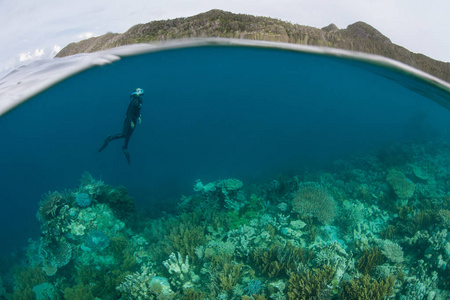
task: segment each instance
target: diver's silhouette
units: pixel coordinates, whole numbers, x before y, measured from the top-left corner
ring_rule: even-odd
[[[131,101],[129,105],[126,113],[126,117],[124,123],[122,133],[107,137],[103,145],[99,150],[100,153],[108,144],[112,140],[124,138],[124,144],[122,148],[127,160],[128,164],[130,164],[130,156],[127,149],[129,140],[133,132],[136,125],[136,121],[140,121],[138,122],[141,123],[141,118],[140,111],[143,103],[142,98],[144,92],[142,88],[137,88],[130,96]]]

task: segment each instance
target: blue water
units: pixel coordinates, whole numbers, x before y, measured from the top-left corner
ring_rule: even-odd
[[[272,177],[278,174],[326,165],[334,160],[353,156],[364,151],[373,151],[398,142],[425,141],[449,136],[450,112],[428,96],[434,93],[440,99],[450,96],[430,84],[387,68],[342,58],[282,50],[246,47],[222,47],[217,46],[175,49],[127,57],[112,64],[90,69],[67,79],[36,96],[0,118],[1,155],[0,226],[1,251],[6,254],[27,244],[27,238],[39,236],[39,225],[35,216],[42,193],[76,187],[84,170],[109,184],[126,186],[141,210],[147,210],[156,215],[173,210],[182,194],[191,192],[196,178],[206,182],[227,178],[238,178],[247,184]],[[145,89],[142,124],[137,126],[129,145],[131,165],[127,164],[121,148],[123,140],[112,141],[102,153],[97,152],[107,135],[120,132],[131,92],[138,87]],[[432,91],[426,95],[419,91]]]

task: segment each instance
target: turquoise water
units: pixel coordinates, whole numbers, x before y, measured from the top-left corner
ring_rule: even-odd
[[[314,243],[331,245],[336,240],[348,253],[355,252],[353,266],[365,251],[351,235],[368,216],[347,220],[349,206],[369,208],[374,204],[383,222],[375,235],[381,242],[369,235],[368,252],[374,245],[383,250],[388,240],[403,247],[405,261],[419,259],[427,254],[414,255],[400,236],[380,237],[381,232],[398,221],[399,210],[412,207],[410,223],[421,212],[439,208],[448,213],[446,198],[449,194],[449,171],[426,166],[447,163],[450,112],[445,108],[450,98],[448,91],[407,73],[354,59],[268,48],[227,46],[204,46],[164,50],[127,57],[111,64],[93,68],[65,79],[2,116],[0,120],[2,147],[0,180],[6,184],[1,188],[0,234],[3,256],[7,257],[13,251],[20,257],[28,239],[61,242],[61,236],[72,248],[71,260],[44,281],[53,284],[58,277],[67,289],[81,284],[68,278],[87,258],[82,259],[84,235],[58,233],[55,239],[48,227],[57,226],[49,221],[38,221],[36,214],[48,197],[41,198],[46,192],[71,189],[73,194],[87,192],[79,180],[84,172],[112,187],[123,185],[134,199],[141,224],[123,222],[136,234],[147,239],[145,246],[133,244],[130,233],[114,233],[109,226],[101,227],[109,240],[118,235],[129,240],[130,253],[141,251],[158,253],[121,272],[142,272],[142,265],[155,263],[152,272],[164,278],[160,285],[168,284],[181,297],[187,294],[186,280],[180,284],[162,263],[169,260],[169,253],[159,254],[152,234],[143,232],[158,220],[167,220],[167,214],[179,217],[184,195],[193,197],[184,211],[189,214],[216,200],[213,211],[226,216],[234,222],[198,216],[205,238],[194,246],[218,250],[207,243],[233,241],[232,230],[247,230],[235,224],[250,226],[257,236],[266,231],[269,224],[274,228],[273,243],[267,241],[254,242],[246,254],[238,252],[239,244],[228,262],[234,266],[244,263],[243,272],[229,291],[219,279],[220,270],[208,271],[210,275],[200,273],[202,264],[212,262],[204,257],[190,257],[193,271],[203,279],[217,280],[217,287],[203,286],[192,277],[192,289],[215,299],[241,299],[240,294],[233,294],[233,288],[248,291],[250,283],[263,286],[254,294],[265,294],[267,299],[280,299],[271,294],[296,299],[293,289],[295,278],[288,273],[272,277],[255,267],[258,259],[251,260],[253,249],[281,244],[293,239],[299,248],[320,252]],[[120,132],[131,92],[139,86],[145,90],[141,124],[137,125],[129,144],[132,165],[127,164],[121,148],[122,140],[112,141],[103,152],[97,153],[106,136]],[[335,201],[334,223],[324,224],[314,212],[293,209],[296,195],[309,186],[309,181],[328,192]],[[438,295],[448,295],[448,269],[431,263],[420,272],[385,256],[377,265],[386,267],[397,279],[401,268],[406,278],[414,277],[423,284],[437,272],[439,286],[427,287]],[[298,229],[293,225],[269,222],[262,227],[262,218],[276,218],[280,213],[293,220],[312,220],[319,231],[317,239],[289,236],[287,232]],[[401,198],[394,184],[387,178],[393,168],[417,186],[413,196]],[[351,257],[347,255],[346,278],[340,277],[329,297],[345,297],[345,282],[358,277],[358,269],[350,266]],[[396,279],[396,298],[413,293],[408,282]],[[243,182],[242,192],[224,188],[222,180],[235,178]],[[441,235],[446,223],[436,216],[427,229]],[[205,185],[210,182],[223,192],[208,192],[201,188],[192,190],[198,178]],[[445,262],[449,260],[445,237],[435,254]],[[99,203],[110,203],[93,193],[90,214],[100,211]],[[412,165],[433,177],[434,183],[415,174]],[[284,290],[269,287],[278,279],[289,287]],[[98,269],[113,270],[116,264],[99,263]],[[68,195],[66,205],[82,211]],[[436,204],[424,207],[418,204],[426,199]],[[16,283],[5,276],[7,290]],[[270,182],[284,189],[273,193]],[[208,226],[217,226],[213,232],[223,230],[223,234],[212,234]],[[19,263],[6,257],[4,266]],[[124,296],[131,292],[123,287],[118,289]],[[371,160],[377,160],[363,165],[354,161]],[[170,230],[158,238],[163,240],[170,235]],[[102,297],[101,292],[92,289],[94,296]],[[358,172],[366,174],[357,180],[354,178]],[[35,266],[42,269],[43,262],[35,261]],[[288,210],[277,209],[284,202]],[[432,193],[423,192],[428,184]],[[118,296],[109,294],[105,299],[113,299]],[[318,267],[312,259],[308,266]],[[372,278],[384,279],[369,272]]]

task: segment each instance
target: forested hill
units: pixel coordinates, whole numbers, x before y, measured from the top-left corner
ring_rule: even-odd
[[[323,46],[376,54],[394,59],[424,71],[450,83],[450,63],[438,61],[421,54],[417,54],[391,42],[392,41],[367,23],[359,22],[350,25],[345,29],[339,29],[334,23],[320,29],[286,22],[272,18],[233,13],[219,10],[212,10],[205,13],[186,18],[179,18],[171,20],[155,21],[134,26],[124,33],[108,33],[104,35],[69,44],[58,53],[57,57],[61,57],[81,53],[92,52],[135,43],[144,43],[174,39],[194,37],[218,37],[273,41],[308,45]]]

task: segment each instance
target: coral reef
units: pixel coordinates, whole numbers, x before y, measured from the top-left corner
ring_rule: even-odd
[[[44,283],[48,281],[48,278],[44,272],[40,268],[36,267],[31,267],[29,268],[22,268],[17,271],[15,275],[15,281],[14,292],[12,296],[12,300],[33,299],[35,298],[35,293],[32,289],[36,286]]]
[[[60,298],[57,289],[51,284],[47,282],[40,284],[33,287],[33,291],[35,292],[37,300],[41,300],[50,299],[57,300]]]
[[[165,251],[168,254],[175,252],[179,252],[183,256],[188,256],[195,259],[195,248],[205,242],[204,232],[204,228],[202,226],[198,226],[182,223],[177,226],[173,227],[169,234],[166,236],[165,241],[166,248]]]
[[[385,297],[389,296],[393,293],[393,289],[395,278],[389,277],[379,282],[375,279],[371,279],[370,275],[364,275],[357,279],[353,279],[349,282],[345,283],[343,287],[343,291],[341,295],[342,299],[347,300],[378,300],[385,299]]]
[[[102,232],[97,230],[93,230],[87,235],[86,235],[84,244],[81,245],[81,249],[84,251],[89,251],[100,252],[104,250],[105,248],[109,246],[110,240],[108,236]]]
[[[262,291],[263,287],[262,283],[260,280],[252,279],[248,282],[248,285],[244,288],[244,292],[248,295],[253,295],[258,294]]]
[[[78,205],[78,206],[82,207],[86,207],[90,205],[91,204],[91,200],[89,195],[85,193],[76,193],[75,200]]]
[[[266,275],[270,278],[276,278],[282,276],[288,276],[291,271],[299,269],[305,261],[310,260],[310,254],[303,249],[292,245],[287,242],[284,246],[277,244],[273,245],[270,249],[256,248],[253,252],[251,257],[255,265],[255,268],[260,270],[262,274]]]
[[[189,262],[189,258],[186,254],[184,260],[179,251],[177,254],[173,253],[172,252],[168,259],[162,263],[166,267],[170,274],[174,275],[172,278],[172,284],[177,287],[181,287],[184,289],[195,287],[195,283],[199,281],[199,276],[197,276],[191,268]]]
[[[388,173],[386,177],[387,181],[394,190],[397,196],[401,199],[406,199],[406,200],[412,197],[414,193],[415,189],[415,184],[409,179],[401,172],[394,169],[391,169]]]
[[[310,299],[315,300],[326,299],[326,297],[332,293],[329,286],[333,277],[334,270],[329,266],[323,266],[321,269],[316,269],[308,270],[300,275],[293,272],[290,274],[288,290],[288,299],[297,300],[305,300]]]
[[[176,294],[171,290],[170,285],[167,279],[163,277],[156,276],[147,268],[143,266],[142,272],[138,272],[131,275],[127,275],[124,282],[120,284],[116,289],[121,292],[122,299],[133,299],[137,300],[156,299],[165,299],[169,300],[174,298]]]
[[[402,263],[404,260],[403,256],[403,252],[401,246],[389,240],[384,240],[381,247],[381,251],[386,258],[391,262],[396,263]]]
[[[324,189],[317,184],[312,182],[307,182],[300,186],[299,191],[294,195],[294,199],[292,201],[293,211],[298,213],[318,218],[318,221],[324,224],[328,224],[332,222],[335,216],[336,212],[336,205],[334,200],[332,196]]]
[[[41,228],[41,237],[30,241],[26,251],[27,261],[22,263],[0,282],[0,298],[13,299],[206,299],[248,300],[265,299],[281,300],[294,299],[389,299],[409,300],[430,299],[450,299],[450,235],[448,231],[450,220],[450,169],[450,145],[444,143],[394,146],[384,151],[363,154],[350,161],[336,161],[328,171],[308,171],[292,176],[284,175],[246,186],[238,179],[217,180],[206,184],[196,180],[192,194],[180,197],[178,212],[151,219],[143,213],[138,215],[132,198],[124,187],[112,187],[85,172],[78,187],[70,191],[50,192],[42,196],[37,215]]]
[[[39,249],[39,255],[42,262],[42,268],[48,276],[53,276],[58,269],[68,264],[72,256],[72,245],[67,242],[65,238],[57,239],[51,239],[43,237],[40,242]]]
[[[357,261],[357,262],[356,266],[359,271],[364,274],[370,274],[374,268],[378,265],[382,264],[384,261],[382,256],[382,252],[376,247],[373,247],[372,249],[364,251],[361,256]]]
[[[43,221],[47,221],[50,220],[56,216],[64,205],[64,200],[62,195],[58,192],[49,192],[43,196],[43,200],[41,201],[39,205],[38,218]]]
[[[68,287],[64,290],[64,299],[71,300],[83,299],[90,300],[95,300],[95,297],[94,297],[92,292],[88,285],[80,284],[73,286],[72,288]]]

